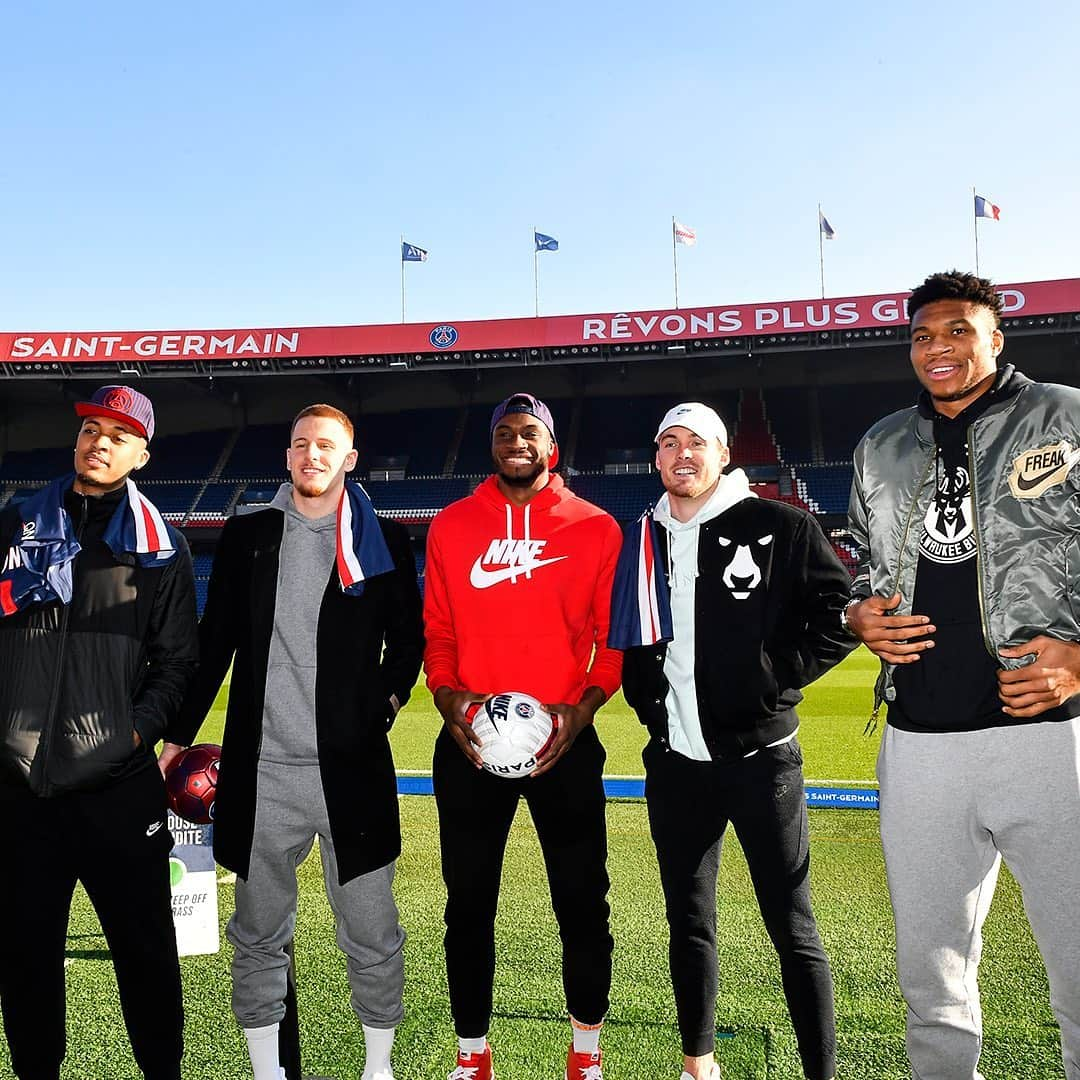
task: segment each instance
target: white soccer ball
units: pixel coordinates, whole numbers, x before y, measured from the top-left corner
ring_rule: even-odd
[[[517,778],[530,775],[538,766],[538,757],[546,750],[558,731],[559,717],[543,711],[540,701],[528,694],[507,691],[467,710],[474,731],[483,743],[479,750],[484,769],[494,775],[506,778]]]

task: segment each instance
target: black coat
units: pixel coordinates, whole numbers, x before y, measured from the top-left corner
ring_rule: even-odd
[[[387,733],[393,721],[391,694],[404,706],[415,684],[423,656],[421,602],[407,532],[401,524],[378,519],[396,569],[367,581],[361,597],[342,593],[335,566],[325,584],[317,628],[316,739],[323,790],[342,883],[391,862],[400,853],[401,841],[395,770]],[[233,666],[215,808],[214,851],[217,861],[245,878],[248,871],[256,808],[256,782],[269,651],[274,621],[279,551],[284,529],[284,513],[271,509],[231,518],[223,531],[215,557],[205,610],[199,627],[200,667],[169,739],[182,744],[190,743],[210,708],[232,662]]]
[[[52,796],[70,791],[104,788],[146,768],[156,768],[154,746],[175,717],[197,660],[196,611],[192,564],[184,537],[168,525],[169,537],[178,553],[165,563],[143,567],[134,555],[114,556],[102,537],[123,496],[123,489],[98,497],[81,496],[68,488],[63,500],[81,546],[72,568],[72,598],[67,606],[56,600],[31,605],[0,620],[0,794]],[[0,562],[21,523],[18,506],[0,511]]]
[[[700,526],[695,594],[695,688],[703,736],[714,761],[741,756],[793,733],[798,723],[794,708],[803,697],[799,691],[844,657],[857,643],[841,630],[840,613],[850,594],[850,578],[812,514],[775,500],[747,498]],[[669,684],[664,672],[667,644],[631,648],[624,653],[623,684],[626,699],[656,739],[667,742],[666,700]],[[658,569],[667,569],[668,533],[658,524]]]

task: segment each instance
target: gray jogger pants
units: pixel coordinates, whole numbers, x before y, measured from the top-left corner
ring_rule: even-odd
[[[1052,1006],[1060,1026],[1065,1072],[1069,1080],[1080,1080],[1080,808],[1080,718],[1067,722],[1026,724],[961,733],[922,733],[886,728],[877,764],[881,795],[881,833],[896,928],[899,981],[907,1006],[907,1048],[915,1080],[977,1080],[982,1028],[977,975],[982,946],[982,926],[992,898],[1002,857],[1021,887],[1025,909],[1049,977]]]
[[[338,945],[346,955],[352,1006],[361,1022],[375,1028],[394,1028],[402,1017],[404,934],[392,892],[394,863],[340,884],[318,767],[287,765],[263,761],[259,765],[257,808],[248,879],[237,879],[235,892],[236,908],[227,928],[227,937],[234,946],[232,1006],[241,1028],[259,1027],[282,1021],[289,961],[286,949],[295,931],[297,903],[297,870],[318,835],[326,892],[335,917]]]

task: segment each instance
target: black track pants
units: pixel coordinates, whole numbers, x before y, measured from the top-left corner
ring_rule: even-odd
[[[800,749],[795,739],[730,763],[697,762],[650,742],[643,753],[650,827],[656,845],[670,931],[670,965],[684,1054],[698,1056],[714,1050],[718,967],[716,943],[717,877],[723,836],[729,821],[734,827],[745,854],[764,923],[779,956],[783,986],[806,1076],[813,1080],[826,1080],[835,1073],[835,1028],[831,974],[810,905],[808,829]]]
[[[58,1080],[66,1045],[64,961],[70,905],[76,881],[81,881],[100,919],[116,972],[121,1005],[136,1061],[148,1080],[180,1080],[183,1021],[180,975],[172,917],[168,856],[172,842],[165,820],[164,787],[157,767],[150,767],[108,788],[47,798],[26,797],[0,802],[0,843],[6,871],[0,904],[0,1004],[13,1067],[20,1080]],[[92,1002],[79,1003],[79,1012],[91,1024],[97,1006]],[[108,1061],[101,1061],[102,1075],[111,1075]]]
[[[608,1007],[613,943],[609,927],[606,825],[602,770],[606,755],[592,726],[585,729],[557,765],[538,779],[508,780],[476,770],[445,731],[440,733],[434,753],[433,780],[439,815],[443,875],[447,890],[445,950],[451,1007],[458,1037],[477,1038],[487,1033],[491,1015],[495,962],[494,926],[505,846],[519,797],[526,798],[544,857],[562,944],[563,983],[569,1013],[584,1024],[602,1021]]]

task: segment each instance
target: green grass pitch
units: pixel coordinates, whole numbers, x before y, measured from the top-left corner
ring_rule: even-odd
[[[862,810],[810,811],[814,903],[836,984],[840,1080],[883,1080],[910,1076],[903,1049],[903,1007],[895,982],[893,934],[875,813]],[[667,968],[666,935],[658,877],[642,802],[613,800],[608,807],[613,931],[616,943],[612,1004],[603,1038],[608,1080],[677,1080],[681,1059]],[[498,925],[498,967],[491,1037],[501,1080],[561,1079],[568,1035],[559,971],[559,948],[540,852],[526,811],[520,811],[510,835]],[[717,1014],[723,1077],[786,1080],[801,1076],[773,953],[764,932],[738,842],[728,836],[719,885],[721,991]],[[406,1018],[399,1029],[394,1058],[398,1080],[444,1080],[454,1053],[441,946],[443,900],[434,799],[412,795],[402,799],[404,848],[395,883],[407,940]],[[1014,880],[1004,871],[987,924],[981,976],[986,1037],[981,1068],[988,1080],[1047,1080],[1064,1077],[1046,980]],[[316,854],[302,866],[297,957],[305,1073],[347,1080],[359,1077],[362,1049]],[[80,889],[73,911],[68,949],[69,1051],[63,1077],[96,1080],[138,1077],[122,1025],[112,971],[96,919]],[[808,691],[801,714],[807,778],[820,781],[872,781],[877,739],[862,736],[876,663],[863,649]],[[217,955],[182,960],[187,1014],[185,1080],[227,1080],[251,1076],[242,1040],[229,1009],[228,945]],[[428,769],[438,719],[422,686],[396,723],[393,736],[399,769]],[[643,731],[619,697],[598,714],[610,774],[639,774]],[[222,697],[200,736],[216,742],[223,718]],[[222,926],[232,910],[231,886],[219,886]],[[0,1038],[0,1079],[13,1076]]]

